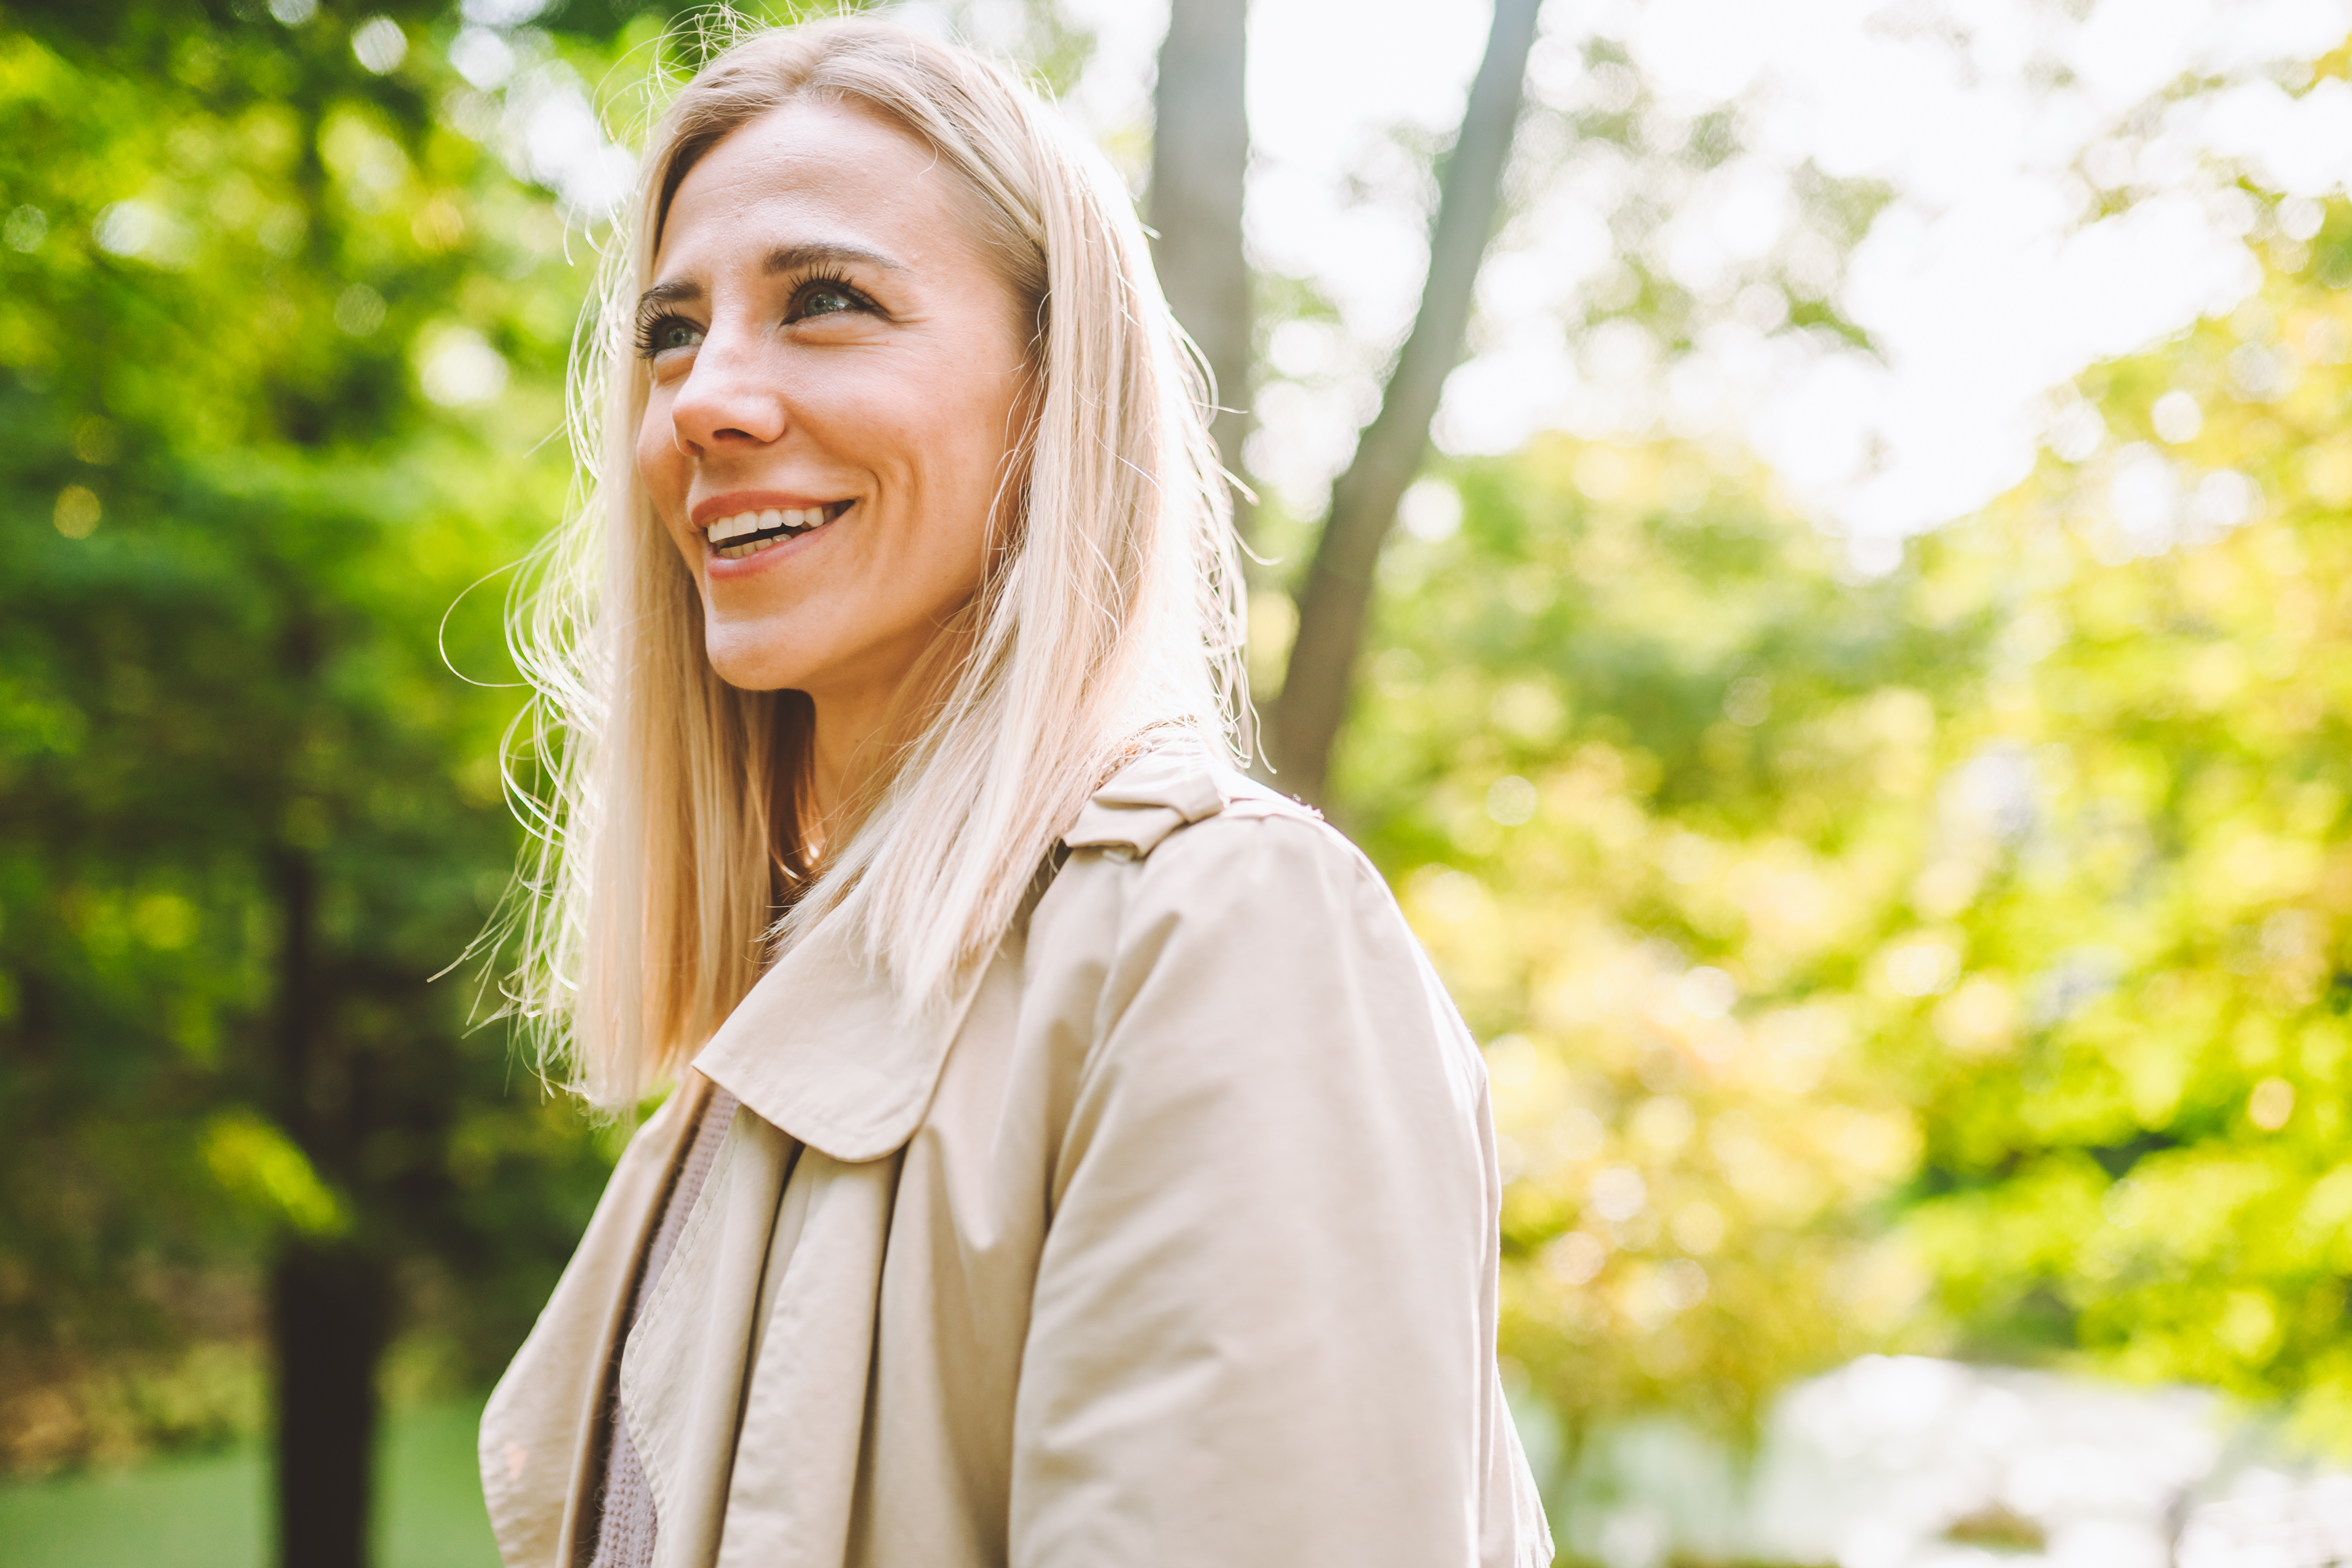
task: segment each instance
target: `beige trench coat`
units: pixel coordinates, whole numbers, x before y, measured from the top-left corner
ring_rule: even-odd
[[[1481,1058],[1372,867],[1315,816],[1181,748],[1144,756],[1097,795],[1066,837],[1068,862],[935,1028],[903,1027],[887,991],[818,928],[761,979],[625,1151],[572,1262],[484,1415],[480,1447],[488,1510],[507,1564],[569,1568],[593,1525],[605,1377],[636,1261],[709,1079],[736,1093],[742,1107],[620,1360],[619,1399],[658,1510],[657,1568],[1530,1568],[1551,1562],[1549,1537],[1496,1377],[1498,1181]]]

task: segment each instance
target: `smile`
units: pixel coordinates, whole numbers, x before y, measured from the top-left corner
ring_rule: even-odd
[[[707,542],[711,552],[724,559],[738,559],[752,555],[780,542],[809,533],[832,522],[855,504],[851,500],[804,509],[771,509],[746,511],[713,521],[707,529]]]

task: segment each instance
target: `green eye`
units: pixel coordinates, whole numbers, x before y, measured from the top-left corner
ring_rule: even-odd
[[[803,314],[812,316],[836,313],[856,309],[856,301],[844,290],[835,288],[819,288],[812,290],[803,299]]]
[[[693,349],[704,340],[704,330],[690,321],[676,316],[665,316],[641,324],[638,330],[637,349],[641,357],[650,360],[673,351]]]

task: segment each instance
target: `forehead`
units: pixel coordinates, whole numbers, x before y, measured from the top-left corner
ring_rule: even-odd
[[[874,111],[848,103],[802,98],[769,110],[728,134],[695,164],[679,185],[663,224],[656,269],[713,264],[738,248],[764,250],[821,229],[827,239],[860,238],[911,262],[943,238],[969,241],[971,226],[971,203],[955,177],[919,139]]]

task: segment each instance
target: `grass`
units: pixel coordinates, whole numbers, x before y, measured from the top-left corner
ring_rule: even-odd
[[[118,1568],[169,1562],[175,1568],[267,1568],[271,1559],[266,1453],[249,1444],[206,1456],[158,1459],[121,1471],[0,1485],[0,1538],[7,1568]],[[379,1456],[375,1531],[376,1568],[499,1568],[482,1502],[474,1454],[479,1403],[425,1406],[392,1415]]]

